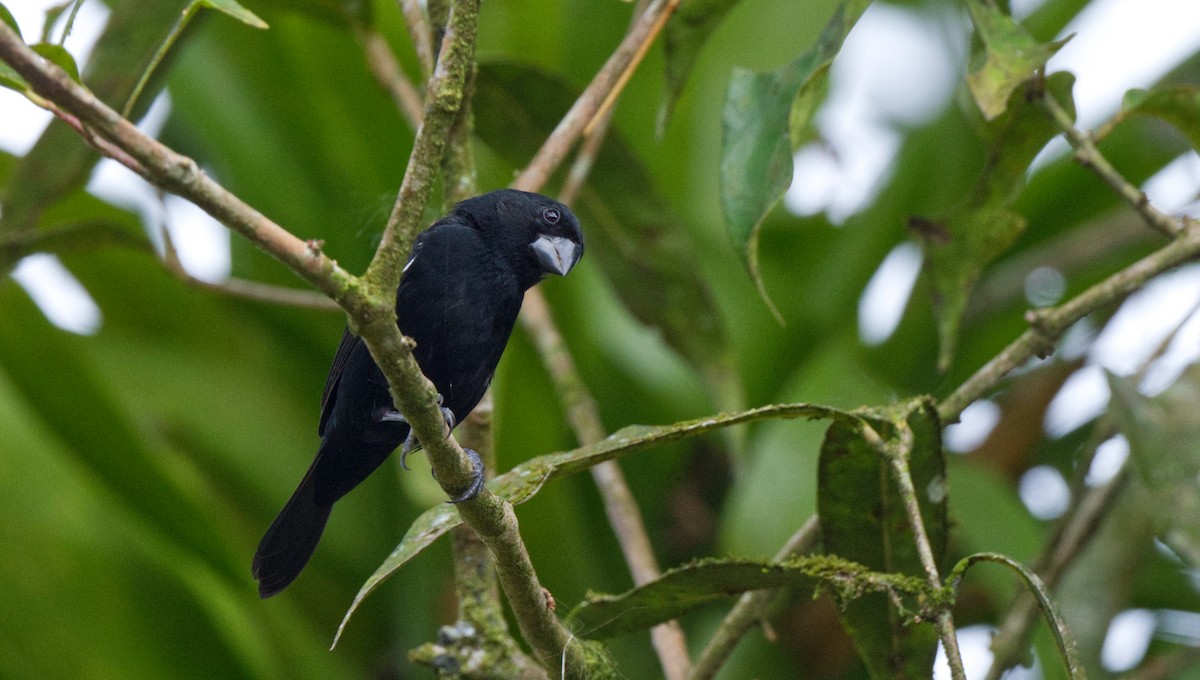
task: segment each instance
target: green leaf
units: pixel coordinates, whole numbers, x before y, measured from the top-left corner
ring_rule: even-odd
[[[759,73],[735,67],[726,95],[722,117],[723,134],[719,172],[722,209],[729,233],[763,300],[782,324],[782,317],[767,292],[759,270],[757,253],[759,229],[765,217],[783,197],[791,183],[793,175],[793,156],[803,132],[809,126],[814,108],[814,94],[822,88],[832,62],[849,32],[869,4],[869,0],[843,0],[814,46],[791,62],[771,71]]]
[[[924,574],[913,533],[889,463],[865,440],[860,424],[840,419],[829,427],[822,447],[818,475],[818,509],[825,553],[860,563],[870,570],[919,577]],[[930,677],[937,644],[937,634],[930,625],[913,625],[886,594],[868,594],[846,604],[839,615],[873,678]],[[938,420],[931,400],[919,399],[873,412],[865,412],[861,415],[885,441],[898,438],[901,425],[906,424],[913,434],[909,465],[923,520],[935,559],[941,560],[945,550],[948,528],[946,509],[947,487]]]
[[[29,92],[29,87],[22,77],[6,63],[0,62],[0,87],[2,87],[16,91],[23,94]]]
[[[1200,86],[1188,84],[1179,84],[1148,90],[1133,89],[1126,93],[1119,118],[1123,119],[1134,115],[1153,116],[1168,122],[1186,136],[1194,149],[1200,149]]]
[[[32,50],[61,68],[76,82],[80,82],[80,76],[78,68],[74,58],[65,48],[60,45],[49,43],[38,43],[31,46]]]
[[[194,6],[204,6],[219,11],[249,26],[259,29],[269,29],[268,24],[252,12],[234,0],[195,0]]]
[[[812,588],[824,583],[833,588],[840,601],[847,602],[868,593],[914,594],[926,590],[919,578],[873,573],[861,565],[831,556],[809,556],[794,558],[782,563],[734,559],[704,559],[668,571],[652,582],[619,595],[591,594],[568,615],[574,629],[591,639],[604,639],[644,629],[678,617],[701,606],[752,590],[788,587]]]
[[[727,14],[741,0],[690,0],[681,4],[666,26],[664,34],[665,86],[657,118],[657,130],[660,137],[664,133],[674,108],[686,84],[698,56],[706,41]]]
[[[1200,364],[1194,364],[1169,388],[1158,397],[1148,398],[1139,393],[1133,381],[1109,374],[1109,382],[1113,397],[1113,406],[1122,430],[1129,440],[1131,460],[1137,481],[1138,493],[1146,502],[1141,505],[1150,513],[1157,535],[1192,567],[1200,566],[1200,489],[1195,482],[1200,476],[1200,453],[1195,445],[1200,439],[1200,419],[1196,419],[1196,406],[1200,401]]]
[[[123,407],[121,396],[97,369],[97,359],[86,340],[52,328],[18,287],[0,282],[0,306],[8,322],[0,325],[0,370],[7,374],[10,383],[56,434],[80,468],[88,471],[98,485],[122,501],[125,511],[141,519],[169,544],[195,555],[203,555],[220,543],[223,528],[182,490],[182,480],[160,444],[148,442]]]
[[[0,3],[0,20],[11,28],[16,33],[18,37],[23,39],[19,26],[12,14],[3,3]]]
[[[655,188],[652,176],[634,151],[615,130],[610,133],[574,206],[586,226],[589,257],[596,258],[623,304],[640,322],[660,329],[666,342],[702,372],[718,398],[713,399],[721,409],[740,409],[741,404],[719,395],[741,395],[728,337],[709,286],[695,265],[697,257],[677,214]],[[541,72],[527,67],[501,63],[480,64],[474,101],[477,110],[489,112],[475,121],[479,137],[516,168],[526,163],[574,100],[577,91]]]
[[[820,418],[855,419],[854,415],[844,411],[821,406],[797,403],[766,406],[734,414],[721,414],[707,418],[680,422],[667,426],[629,426],[590,446],[534,458],[491,480],[487,487],[495,494],[514,504],[520,504],[532,498],[549,481],[580,472],[604,461],[613,460],[644,449],[736,425],[765,419]],[[334,639],[335,646],[351,616],[363,600],[389,576],[444,534],[461,524],[461,519],[453,506],[442,504],[423,513],[411,526],[399,545],[361,588],[345,615]]]
[[[1039,43],[1032,35],[997,8],[980,0],[972,0],[966,3],[974,24],[985,46],[986,56],[985,62],[967,76],[968,87],[985,119],[991,120],[1004,112],[1012,94],[1017,87],[1032,77],[1069,39],[1048,43]]]
[[[1001,116],[981,124],[981,134],[990,147],[982,173],[968,196],[947,215],[934,219],[915,217],[910,219],[910,230],[922,240],[926,256],[925,268],[930,276],[939,336],[939,369],[948,370],[955,353],[960,322],[971,292],[986,267],[1010,248],[1026,228],[1026,219],[1011,209],[1024,187],[1026,171],[1038,153],[1059,130],[1037,103],[1018,92],[1013,93]],[[1056,73],[1045,80],[1047,96],[1052,96],[1073,115],[1074,106],[1070,91],[1075,78],[1069,73]]]

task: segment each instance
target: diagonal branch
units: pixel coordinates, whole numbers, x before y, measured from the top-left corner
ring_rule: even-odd
[[[285,264],[297,274],[335,300],[347,310],[363,310],[363,298],[353,292],[353,278],[322,252],[318,242],[302,240],[258,212],[206,175],[191,158],[181,155],[142,132],[60,69],[30,49],[10,27],[0,22],[0,57],[22,76],[36,94],[78,119],[80,124],[122,151],[124,156],[134,162],[125,164],[153,184],[187,198],[218,220]]]
[[[419,128],[424,113],[421,95],[406,75],[387,41],[379,31],[374,28],[355,23],[352,27],[356,38],[359,43],[370,71],[378,83],[388,93],[396,107],[414,129]]]
[[[655,0],[637,20],[615,51],[574,103],[512,186],[517,189],[532,191],[544,185],[550,176],[566,157],[571,148],[608,98],[628,78],[623,76],[657,33],[657,29],[676,8],[680,0]]]
[[[985,394],[1010,372],[1034,356],[1044,355],[1053,349],[1054,343],[1074,323],[1093,312],[1122,300],[1156,276],[1200,256],[1200,228],[1195,221],[1185,220],[1183,229],[1174,241],[1128,266],[1057,307],[1041,309],[1025,314],[1030,327],[938,404],[939,419],[946,424],[956,422],[963,409]]]
[[[1050,94],[1042,92],[1041,97],[1042,105],[1061,130],[1068,142],[1075,151],[1075,160],[1085,167],[1089,168],[1113,190],[1117,195],[1134,209],[1150,227],[1170,238],[1176,237],[1183,229],[1182,221],[1173,218],[1154,208],[1149,202],[1146,194],[1127,181],[1100,152],[1093,140],[1093,135],[1083,132],[1076,128],[1070,115]]]

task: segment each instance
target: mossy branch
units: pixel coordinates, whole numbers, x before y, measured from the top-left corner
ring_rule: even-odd
[[[393,299],[401,265],[410,250],[444,153],[448,131],[461,105],[466,74],[473,57],[478,0],[459,0],[452,5],[450,21],[436,68],[428,86],[425,114],[400,194],[380,247],[366,274],[360,279],[346,272],[322,252],[320,241],[300,239],[266,217],[203,173],[195,162],[146,135],[54,65],[43,60],[6,25],[0,23],[0,57],[29,83],[30,99],[58,115],[76,119],[80,132],[103,142],[101,151],[123,163],[154,185],[192,201],[223,224],[247,238],[338,303],[347,314],[350,327],[361,336],[389,381],[396,406],[405,412],[444,489],[451,495],[466,489],[474,473],[460,447],[446,433],[432,384],[423,376],[412,354],[412,343],[397,330]],[[478,498],[459,507],[465,522],[473,527],[497,558],[502,582],[526,639],[547,667],[558,667],[557,659],[565,655],[570,677],[582,677],[601,654],[573,640],[549,608],[518,533],[512,507],[485,490]]]

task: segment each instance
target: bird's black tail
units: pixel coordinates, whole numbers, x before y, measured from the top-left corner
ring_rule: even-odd
[[[311,468],[294,493],[270,526],[260,543],[252,561],[252,574],[259,584],[259,596],[264,599],[273,596],[288,586],[300,573],[315,551],[333,505],[319,505],[316,499],[313,481],[314,477]]]

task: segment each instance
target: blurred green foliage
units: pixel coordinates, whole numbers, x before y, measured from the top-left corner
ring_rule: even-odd
[[[231,299],[182,283],[153,256],[137,215],[96,200],[78,187],[96,158],[74,134],[57,122],[24,160],[0,155],[0,199],[20,205],[20,224],[7,212],[0,235],[89,225],[125,247],[52,247],[101,308],[103,325],[93,336],[76,336],[52,326],[11,277],[0,278],[0,668],[0,678],[424,678],[405,656],[455,616],[445,543],[420,554],[363,603],[335,651],[327,648],[347,605],[420,513],[439,500],[423,464],[406,474],[387,466],[337,507],[314,561],[286,595],[259,602],[248,568],[253,547],[315,452],[319,395],[344,317]],[[664,424],[738,407],[802,400],[842,408],[886,404],[919,394],[945,395],[1024,329],[1023,275],[1035,264],[1060,268],[1070,296],[1135,260],[1158,242],[1139,224],[1114,237],[1113,222],[1132,222],[1114,194],[1067,158],[1050,162],[1003,199],[1027,226],[979,275],[975,296],[966,298],[952,364],[941,374],[929,278],[920,279],[897,331],[880,346],[866,346],[857,338],[857,301],[886,253],[910,239],[910,217],[949,215],[973,193],[994,148],[964,95],[904,135],[890,175],[873,202],[841,225],[773,209],[758,231],[759,272],[787,325],[778,325],[760,299],[720,215],[721,105],[733,67],[771,70],[809,50],[839,2],[685,2],[727,13],[701,48],[660,139],[654,124],[667,92],[663,48],[655,46],[618,103],[611,142],[580,204],[591,249],[573,276],[544,285],[555,315],[610,432],[630,424]],[[371,77],[350,25],[365,22],[385,35],[410,75],[418,71],[394,1],[258,0],[243,3],[271,27],[261,31],[212,12],[191,24],[153,88],[167,87],[173,107],[161,140],[197,160],[226,187],[298,236],[323,240],[325,251],[354,273],[364,270],[402,176],[414,133]],[[766,559],[817,509],[817,463],[825,426],[799,420],[746,425],[742,455],[728,456],[731,440],[711,435],[640,452],[622,462],[665,567],[713,554]],[[503,187],[521,165],[522,138],[497,126],[524,107],[529,120],[554,122],[618,43],[629,21],[629,6],[615,1],[488,0],[480,18],[479,188]],[[948,461],[949,561],[982,549],[1031,560],[1049,531],[1017,497],[1016,482],[1027,468],[1049,463],[1069,472],[1083,435],[1041,441],[993,457],[994,443]],[[580,475],[553,482],[517,511],[540,580],[569,608],[591,591],[623,592],[632,584],[591,480]],[[869,671],[853,654],[826,595],[814,601],[805,590],[785,603],[773,643],[752,631],[720,677],[863,678]],[[499,468],[575,445],[550,381],[529,341],[517,330],[494,382]],[[1152,523],[1129,521],[1140,533],[1123,537],[1141,556],[1106,615],[1130,607],[1200,608],[1200,598],[1172,558],[1151,549]],[[1102,150],[1127,178],[1138,184],[1187,148],[1188,138],[1147,117],[1133,116],[1105,138]],[[119,27],[136,35],[102,43],[83,79],[119,99],[170,25],[171,9]],[[994,569],[969,578],[955,614],[961,623],[997,623],[1010,603],[1013,580]],[[235,236],[233,275],[279,285],[301,285],[285,268]],[[660,673],[646,635],[629,635],[611,642],[625,677],[650,678]],[[1023,24],[1039,40],[1049,40],[1088,2],[1049,0]],[[1009,409],[1003,393],[1000,431],[1041,430],[1044,409]],[[1052,391],[1074,368],[1054,359],[1004,384],[1009,395],[1053,372]],[[710,606],[682,620],[697,650],[725,610]],[[931,0],[896,4],[938,16],[965,14],[955,2]],[[627,259],[652,235],[644,250],[672,260],[665,273]],[[1171,82],[1200,81],[1200,58],[1178,65]],[[1080,259],[1067,245],[1105,239],[1113,242]],[[142,1],[112,0],[115,18],[137,13]],[[1195,111],[1172,99],[1171,113],[1186,124]],[[17,253],[0,246],[0,272],[8,274]],[[688,307],[662,319],[664,299]],[[514,110],[492,111],[510,88]],[[1090,611],[1079,601],[1067,604],[1068,615]],[[1022,164],[1038,149],[1020,149]]]

